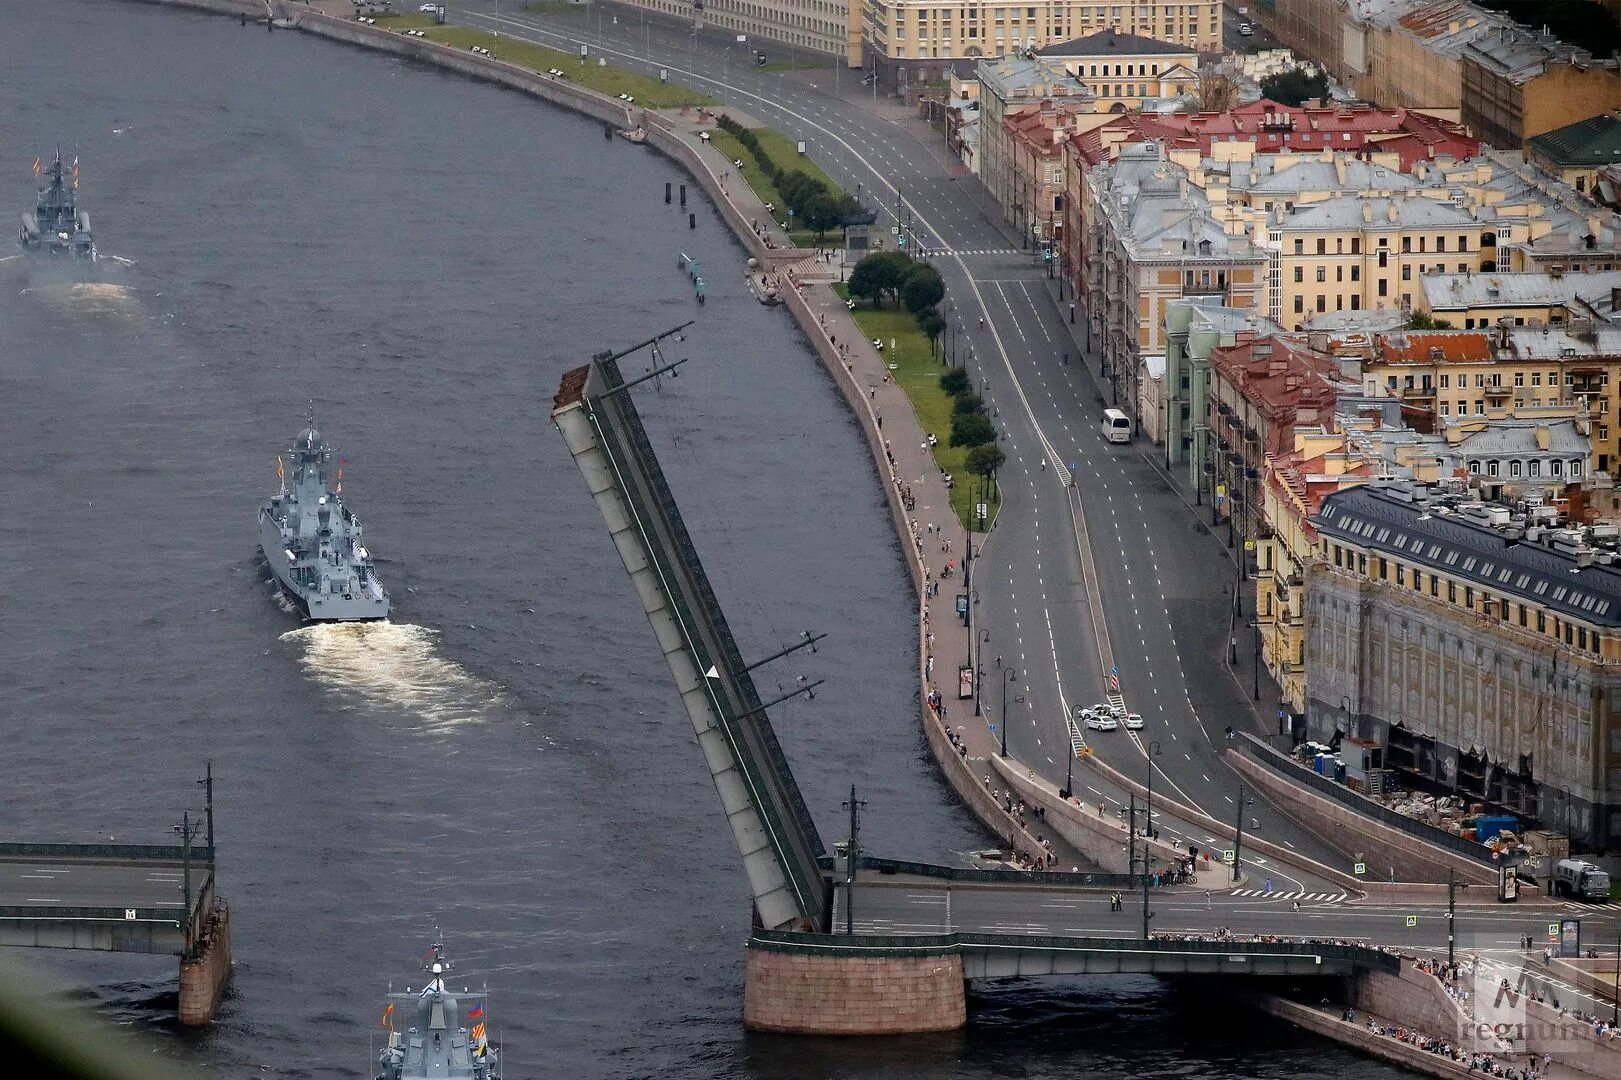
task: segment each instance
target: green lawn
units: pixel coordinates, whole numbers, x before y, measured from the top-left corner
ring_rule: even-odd
[[[934,449],[934,457],[940,468],[952,475],[951,504],[960,521],[967,527],[972,520],[973,505],[980,481],[966,472],[964,465],[967,448],[948,446],[954,401],[940,389],[939,378],[948,369],[933,357],[928,339],[919,329],[912,315],[902,309],[874,309],[861,302],[851,314],[868,339],[877,338],[885,344],[883,355],[892,366],[891,376],[907,394],[924,432],[935,434],[939,441]],[[998,508],[997,501],[987,499],[989,516],[986,528],[993,522]],[[848,295],[845,285],[833,286],[841,296]]]
[[[539,72],[561,69],[570,81],[612,97],[627,93],[635,98],[636,105],[652,108],[670,108],[685,105],[708,105],[714,103],[708,96],[676,83],[662,83],[655,77],[645,76],[612,66],[599,66],[595,57],[584,61],[577,55],[545,48],[528,42],[463,27],[444,26],[428,29],[427,37],[462,50],[474,45],[488,49],[494,57]]]
[[[768,202],[779,208],[777,214],[786,214],[786,202],[749,152],[733,135],[719,128],[709,130],[710,144],[730,160],[743,162],[742,167],[738,170],[750,187],[763,202]],[[815,232],[811,230],[795,228],[789,231],[789,242],[798,247],[811,248],[816,242]],[[836,230],[826,235],[836,239],[838,234]]]

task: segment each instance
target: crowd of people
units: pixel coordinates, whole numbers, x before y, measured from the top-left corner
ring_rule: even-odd
[[[1369,1020],[1368,1030],[1376,1035],[1395,1039],[1422,1050],[1466,1065],[1471,1073],[1478,1072],[1483,1075],[1504,1077],[1508,1080],[1535,1080],[1545,1075],[1547,1060],[1539,1062],[1534,1055],[1523,1066],[1515,1066],[1491,1053],[1472,1051],[1455,1045],[1449,1041],[1429,1036],[1415,1029]]]

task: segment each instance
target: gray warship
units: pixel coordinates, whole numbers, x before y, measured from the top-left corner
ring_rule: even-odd
[[[310,417],[309,426],[295,440],[288,454],[290,460],[276,459],[280,490],[259,512],[261,549],[268,565],[285,594],[313,621],[381,620],[389,614],[389,599],[375,572],[370,556],[361,541],[363,527],[342,502],[342,462],[338,463],[333,477],[333,454]]]
[[[378,1058],[377,1080],[500,1080],[499,1049],[488,1039],[487,992],[453,991],[445,982],[452,967],[439,943],[430,948],[422,963],[429,980],[418,992],[388,993],[382,1022],[389,1030],[386,1044]],[[406,1025],[403,1034],[396,1026]]]
[[[78,185],[78,166],[76,157],[70,167],[64,165],[59,148],[53,161],[42,169],[38,158],[34,163],[34,173],[41,183],[35,211],[23,213],[19,242],[24,250],[59,257],[95,260],[96,254],[88,214],[76,208],[76,192]]]

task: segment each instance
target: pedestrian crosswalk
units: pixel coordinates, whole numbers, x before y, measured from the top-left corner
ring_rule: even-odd
[[[930,249],[929,255],[986,256],[1009,256],[1021,254],[1018,249]]]
[[[1332,893],[1328,892],[1282,891],[1268,891],[1261,889],[1235,889],[1229,894],[1236,897],[1263,897],[1268,899],[1305,901],[1323,903],[1332,903],[1344,901],[1349,897],[1345,892]]]

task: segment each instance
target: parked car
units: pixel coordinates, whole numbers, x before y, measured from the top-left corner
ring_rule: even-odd
[[[1084,722],[1086,727],[1092,730],[1103,731],[1113,731],[1118,729],[1119,722],[1107,714],[1093,714],[1085,718]]]
[[[435,3],[424,3],[419,6],[419,13],[436,14],[439,6]]]
[[[1253,26],[1249,23],[1243,23],[1239,25],[1238,31],[1241,36],[1252,36],[1254,32]]]
[[[1140,714],[1132,712],[1126,714],[1123,722],[1126,730],[1142,730],[1144,726],[1144,721]]]

